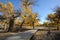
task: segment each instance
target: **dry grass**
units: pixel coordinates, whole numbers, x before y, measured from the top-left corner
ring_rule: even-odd
[[[50,34],[46,33],[49,31],[43,31],[39,30],[39,32],[38,30],[32,39],[33,40],[60,40],[60,31],[56,30],[55,31],[51,31],[51,33]]]

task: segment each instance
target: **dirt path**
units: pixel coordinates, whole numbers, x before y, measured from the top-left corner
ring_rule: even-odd
[[[14,35],[13,33],[13,36],[8,36],[4,38],[0,39],[1,40],[28,40],[34,35],[37,30],[27,30],[29,31],[21,32],[19,33]],[[7,35],[9,34],[4,34]]]

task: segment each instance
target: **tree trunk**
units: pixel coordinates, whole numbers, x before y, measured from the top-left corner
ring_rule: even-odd
[[[14,24],[14,19],[10,19],[9,24],[8,32],[11,32],[13,28]]]
[[[20,26],[19,31],[22,31],[22,27],[24,23],[24,19]]]
[[[32,22],[33,30],[34,28],[34,22]]]
[[[59,30],[59,25],[58,27],[59,21],[58,19],[57,24],[57,30]]]
[[[57,25],[57,30],[59,30],[59,25],[58,27],[59,21],[59,20],[58,18]]]
[[[50,31],[50,26],[48,26],[48,36],[51,32]],[[49,25],[50,25],[50,24],[49,23]]]

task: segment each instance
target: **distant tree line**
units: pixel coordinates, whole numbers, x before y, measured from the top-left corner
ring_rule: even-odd
[[[44,23],[43,25],[45,26],[56,27],[57,27],[57,30],[59,30],[60,24],[60,7],[57,7],[54,11],[54,13],[52,13],[48,14],[47,19],[49,21],[45,22]]]

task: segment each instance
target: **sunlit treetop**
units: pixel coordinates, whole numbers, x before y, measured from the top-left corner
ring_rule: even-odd
[[[0,3],[0,12],[2,12],[5,16],[6,17],[10,16],[10,17],[15,14],[12,12],[14,12],[14,8],[11,2],[6,3],[8,4]]]
[[[11,2],[8,2],[7,6],[8,8],[8,10],[12,11],[14,8]]]

